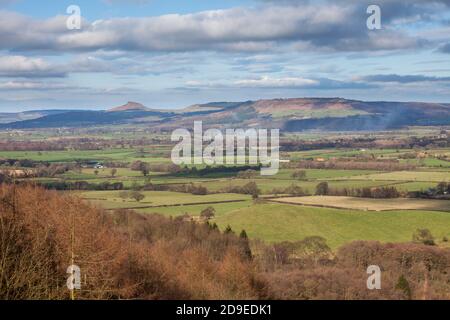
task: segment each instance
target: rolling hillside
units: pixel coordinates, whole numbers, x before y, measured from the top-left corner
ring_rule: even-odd
[[[335,98],[298,98],[294,99],[281,99],[235,102],[217,102],[205,104],[195,105],[179,110],[162,110],[150,109],[139,103],[133,102],[104,111],[63,111],[44,113],[35,112],[33,117],[22,119],[0,114],[1,128],[18,129],[56,127],[71,127],[136,123],[152,125],[153,128],[170,129],[178,127],[191,127],[194,121],[203,121],[206,126],[233,127],[255,127],[280,128],[285,131],[291,132],[308,130],[337,131],[353,131],[368,130],[372,131],[401,128],[407,126],[450,125],[450,104],[406,102],[367,102]]]
[[[14,112],[8,113],[0,113],[0,124],[4,124],[23,121],[26,120],[30,120],[40,118],[49,115],[61,113],[66,113],[70,111],[71,110],[34,110],[32,111],[27,111],[12,113]]]

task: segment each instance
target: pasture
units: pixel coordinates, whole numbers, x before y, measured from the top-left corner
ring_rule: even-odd
[[[397,171],[395,172],[391,172],[371,174],[362,176],[354,177],[349,177],[349,179],[362,179],[376,181],[384,180],[385,181],[409,181],[416,182],[414,181],[425,182],[446,182],[450,181],[450,171],[439,171],[435,172],[431,171]]]
[[[308,236],[323,236],[331,248],[335,249],[344,244],[354,240],[371,240],[385,242],[407,242],[412,240],[412,234],[419,228],[428,228],[440,243],[443,237],[450,237],[450,213],[448,212],[398,210],[382,212],[375,212],[355,210],[310,207],[294,205],[269,203],[270,204],[259,204],[246,208],[239,209],[218,217],[214,221],[223,229],[229,224],[235,232],[245,229],[249,237],[262,239],[269,242],[296,241],[303,239]]]
[[[156,207],[163,206],[176,206],[184,204],[198,204],[219,203],[235,201],[241,201],[250,200],[251,197],[247,195],[233,194],[221,194],[199,195],[194,195],[186,193],[163,191],[141,191],[145,198],[141,201],[137,201],[132,199],[124,199],[120,197],[121,191],[90,191],[88,192],[81,192],[77,194],[82,198],[99,204],[108,209],[123,208]]]
[[[349,209],[369,211],[409,210],[418,210],[439,211],[448,212],[450,216],[450,200],[440,200],[418,199],[405,198],[385,199],[375,199],[335,196],[309,196],[307,197],[287,197],[270,200],[274,202],[312,206],[319,206],[340,208]]]

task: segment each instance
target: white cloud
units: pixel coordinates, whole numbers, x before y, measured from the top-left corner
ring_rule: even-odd
[[[385,30],[383,37],[395,34],[395,42],[386,41],[379,46],[380,40],[372,41],[365,24],[365,15],[360,13],[354,5],[305,5],[303,6],[264,6],[256,9],[240,8],[207,11],[189,14],[171,14],[154,17],[136,18],[116,18],[91,22],[83,21],[82,30],[67,30],[65,24],[66,17],[59,16],[46,20],[37,20],[10,12],[0,11],[0,49],[9,50],[89,51],[108,50],[142,51],[146,52],[165,51],[198,51],[203,50],[224,51],[267,51],[284,44],[297,43],[297,48],[309,49],[326,47],[342,51],[351,51],[408,48],[417,46],[417,40],[398,31],[394,32]]]
[[[366,89],[375,85],[362,82],[355,79],[349,81],[345,80],[337,80],[326,78],[315,78],[293,77],[277,77],[263,76],[263,77],[252,79],[243,79],[232,81],[222,82],[224,81],[204,81],[192,80],[185,82],[185,88],[175,88],[178,89],[186,89],[190,90],[207,89],[229,89],[233,90],[238,89],[278,89],[282,90],[299,89],[329,90],[340,89]]]
[[[28,81],[9,81],[7,82],[0,82],[0,90],[42,90],[63,89],[67,89],[69,88],[65,85],[58,83],[47,83]]]
[[[274,78],[268,76],[264,76],[258,79],[249,79],[236,81],[235,85],[242,87],[269,87],[274,88],[281,87],[279,88],[294,87],[307,87],[317,85],[319,84],[319,81],[311,79],[296,77]]]
[[[59,69],[59,67],[48,63],[44,60],[40,58],[33,58],[22,56],[0,56],[0,76],[5,77],[61,77],[65,75],[64,71]]]

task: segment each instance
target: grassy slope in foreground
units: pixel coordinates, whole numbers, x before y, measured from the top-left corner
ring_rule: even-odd
[[[428,228],[436,238],[439,243],[444,236],[450,237],[450,212],[413,211],[366,212],[362,211],[319,208],[280,204],[259,204],[250,207],[241,209],[219,217],[215,220],[222,229],[229,224],[236,232],[245,229],[250,237],[257,238],[272,242],[300,240],[308,236],[321,236],[325,238],[332,249],[354,240],[377,240],[383,242],[403,242],[412,240],[412,234],[419,228]]]

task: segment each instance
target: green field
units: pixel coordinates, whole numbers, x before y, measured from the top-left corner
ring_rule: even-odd
[[[137,209],[138,212],[148,214],[156,213],[168,216],[176,217],[187,213],[188,215],[193,216],[198,216],[201,212],[201,211],[210,206],[212,206],[216,211],[215,213],[216,217],[220,217],[233,212],[233,211],[245,208],[249,208],[253,205],[253,201],[249,200],[244,200],[246,201],[223,203],[214,204],[206,205],[208,204],[196,205],[172,206],[155,208],[151,208]]]
[[[428,158],[424,159],[420,159],[404,160],[401,162],[413,164],[420,166],[423,166],[437,168],[450,168],[450,162],[434,158]]]
[[[208,182],[204,182],[201,184],[213,192],[217,192],[226,188],[237,186],[242,186],[252,181],[256,183],[263,193],[268,194],[272,193],[272,189],[277,188],[286,188],[293,184],[302,187],[303,191],[309,193],[314,193],[317,185],[321,181],[303,181],[289,180],[275,179],[259,178],[254,180],[244,179],[228,179],[216,180]],[[387,185],[393,183],[390,181],[378,181],[363,180],[359,181],[329,181],[329,186],[332,188],[352,188],[373,187]]]
[[[367,212],[355,210],[348,210],[308,207],[282,204],[259,204],[249,207],[233,211],[228,214],[219,216],[214,220],[222,229],[229,225],[237,232],[244,229],[251,238],[257,238],[272,242],[300,240],[308,236],[321,236],[327,239],[327,243],[334,249],[348,242],[355,240],[377,240],[383,242],[404,242],[411,241],[413,233],[419,228],[428,228],[438,241],[445,236],[450,237],[450,213],[446,212],[418,211],[411,211]]]
[[[102,206],[108,209],[123,208],[148,207],[167,206],[173,206],[183,204],[189,204],[234,201],[240,201],[249,200],[250,196],[246,195],[232,194],[221,194],[199,195],[194,195],[186,193],[171,192],[165,191],[143,191],[142,193],[145,197],[142,201],[138,202],[134,200],[128,199],[125,200],[119,197],[120,191],[91,191],[89,192],[81,192],[77,194],[84,199],[89,200]]]
[[[395,172],[381,173],[355,177],[351,177],[348,179],[360,179],[375,180],[408,181],[434,182],[441,182],[446,181],[446,182],[450,181],[450,172],[444,172],[416,171],[397,171]]]
[[[434,182],[409,182],[407,183],[396,184],[395,186],[396,188],[401,191],[423,191],[436,187],[436,183]]]
[[[346,157],[352,157],[364,155],[370,155],[381,156],[388,155],[393,153],[397,153],[397,150],[391,149],[368,149],[370,150],[362,149],[343,149],[339,150],[335,149],[325,149],[321,150],[304,151],[296,152],[290,152],[291,159],[296,160],[302,159],[319,158],[329,159],[333,158]]]
[[[145,149],[143,155],[137,148],[123,149],[118,149],[89,150],[45,151],[0,151],[0,158],[15,159],[26,159],[38,161],[59,162],[73,162],[79,160],[110,161],[132,162],[138,160],[144,161],[150,163],[170,163],[170,158],[166,154],[168,147],[162,150],[155,148],[149,148]]]
[[[305,180],[318,179],[326,179],[343,178],[350,177],[359,176],[378,173],[377,171],[371,170],[350,170],[320,169],[298,169],[304,171],[306,175]],[[297,170],[291,169],[282,169],[274,176],[270,178],[275,179],[284,179],[293,180],[292,175]]]

